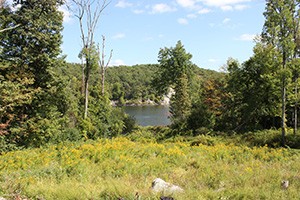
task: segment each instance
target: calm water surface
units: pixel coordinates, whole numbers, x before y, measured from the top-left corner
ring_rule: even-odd
[[[170,116],[169,111],[169,107],[167,106],[158,105],[156,106],[125,106],[123,107],[125,112],[131,116],[134,117],[138,125],[145,126],[155,126],[168,125],[171,123],[169,117]]]

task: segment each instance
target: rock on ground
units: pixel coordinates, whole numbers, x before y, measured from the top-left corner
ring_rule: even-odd
[[[163,192],[170,193],[183,192],[184,190],[180,187],[176,185],[174,185],[165,181],[160,178],[156,178],[152,183],[152,190],[155,192]]]

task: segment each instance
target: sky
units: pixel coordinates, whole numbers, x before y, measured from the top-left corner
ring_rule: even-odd
[[[108,59],[110,51],[113,50],[110,66],[145,64],[154,64],[158,63],[158,53],[161,48],[166,48],[174,47],[180,39],[187,52],[192,54],[192,62],[202,68],[219,71],[230,57],[236,59],[241,63],[252,57],[254,44],[253,38],[261,33],[264,21],[263,13],[265,6],[265,0],[111,0],[110,4],[106,7],[101,16],[95,34],[95,39],[96,43],[102,43],[102,34],[106,39],[106,60]],[[61,9],[64,13],[64,23],[62,52],[68,62],[80,62],[78,55],[82,47],[80,35],[80,30],[77,18],[73,16],[72,12],[63,7]]]

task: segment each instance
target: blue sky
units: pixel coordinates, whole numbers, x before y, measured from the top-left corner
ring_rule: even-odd
[[[101,16],[97,27],[95,41],[101,43],[101,35],[106,36],[106,47],[107,55],[112,48],[113,50],[113,56],[110,65],[121,65],[152,64],[157,63],[158,53],[160,48],[169,47],[174,47],[179,39],[181,40],[187,52],[193,55],[192,62],[202,68],[218,70],[224,65],[229,57],[235,58],[242,62],[248,59],[252,54],[252,50],[255,43],[253,41],[254,36],[261,33],[264,20],[263,14],[265,5],[265,0],[151,0],[111,0],[110,4],[104,11]],[[81,42],[78,21],[70,12],[62,8],[65,14],[62,51],[67,57],[67,61],[72,62],[81,62],[78,58],[78,54],[81,48]]]

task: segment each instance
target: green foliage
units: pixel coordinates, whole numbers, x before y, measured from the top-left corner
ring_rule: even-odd
[[[181,77],[182,79],[183,74],[188,75],[190,74],[190,69],[191,71],[192,65],[191,61],[192,55],[189,53],[187,53],[184,47],[181,42],[182,41],[178,41],[175,47],[167,48],[160,49],[158,56],[158,61],[160,64],[159,69],[156,74],[154,81],[154,85],[158,91],[162,94],[166,93],[169,87],[176,87],[176,85]],[[190,76],[189,79],[190,81]]]
[[[272,120],[279,116],[280,104],[280,83],[277,77],[276,64],[274,57],[276,54],[271,46],[265,45],[259,42],[254,49],[254,55],[247,61],[240,66],[235,60],[228,60],[228,73],[226,91],[228,95],[224,100],[224,110],[222,110],[222,118],[220,123],[223,123],[223,128],[226,127],[231,130],[240,131],[270,128],[277,125],[267,121]]]
[[[100,83],[99,80],[100,76],[95,75],[91,76],[89,87],[89,110],[87,119],[83,119],[82,113],[83,111],[82,104],[84,98],[82,94],[80,93],[82,85],[82,66],[78,64],[68,64],[64,67],[59,69],[57,73],[61,73],[68,83],[66,87],[69,103],[68,101],[69,109],[67,115],[69,119],[69,123],[62,138],[72,141],[80,139],[95,139],[105,137],[109,138],[124,133],[130,132],[135,127],[135,122],[119,108],[111,106],[111,103],[107,95],[102,96]],[[69,138],[73,135],[73,139]]]
[[[174,124],[180,123],[185,121],[187,117],[188,116],[189,116],[191,108],[191,104],[188,90],[189,90],[188,86],[188,82],[187,77],[184,73],[177,81],[175,88],[175,94],[171,96],[170,111],[171,115],[172,113],[172,118],[171,118]]]
[[[263,30],[262,37],[263,41],[270,45],[274,47],[279,54],[275,59],[279,63],[278,67],[279,73],[281,76],[281,118],[282,140],[282,145],[285,145],[286,113],[287,95],[288,89],[288,85],[290,81],[290,74],[292,74],[292,70],[289,65],[289,62],[295,58],[297,53],[296,47],[297,45],[297,39],[299,24],[299,8],[300,2],[297,0],[280,0],[276,1],[266,1],[266,8],[264,14],[265,18],[266,18]]]
[[[250,146],[266,146],[273,148],[277,148],[281,147],[281,139],[280,130],[271,129],[270,130],[266,130],[254,132],[249,132],[241,136],[241,142]],[[299,135],[297,135],[293,134],[292,128],[287,130],[286,139],[286,146],[287,148],[300,149],[300,140]]]
[[[171,87],[174,89],[175,94],[171,96],[170,111],[172,115],[172,122],[175,127],[181,129],[185,127],[185,123],[186,119],[190,112],[191,103],[189,94],[189,88],[191,80],[188,76],[191,72],[192,64],[190,60],[193,56],[191,54],[187,53],[182,44],[181,41],[178,41],[175,48],[164,48],[159,51],[158,60],[160,64],[160,69],[157,73],[154,81],[156,84],[157,91],[166,93],[167,89]]]
[[[140,104],[144,102],[149,99],[156,103],[160,103],[163,93],[159,93],[156,89],[155,85],[160,82],[156,81],[158,70],[160,69],[159,65],[150,64],[148,65],[120,66],[118,67],[109,67],[107,70],[106,78],[108,90],[110,95],[110,99],[116,101],[121,105],[123,105],[127,102],[129,104],[134,102]],[[189,79],[189,94],[192,101],[198,97],[198,94],[202,92],[201,88],[203,80],[219,80],[224,74],[210,70],[202,69],[192,64],[190,71],[188,75]]]
[[[200,129],[205,128],[203,127],[210,129],[214,128],[215,124],[215,116],[211,111],[204,103],[199,100],[199,101],[193,103],[191,108],[191,112],[187,120],[187,128],[194,131],[194,134],[201,134],[201,133]]]
[[[58,6],[62,2],[53,0],[49,1],[44,1],[29,0],[20,2],[20,8],[14,11],[7,7],[1,8],[1,29],[10,27],[19,26],[16,28],[10,29],[1,33],[1,38],[0,45],[1,51],[0,58],[1,64],[0,73],[1,85],[0,83],[1,101],[1,114],[0,123],[5,123],[5,131],[6,142],[24,146],[39,146],[49,141],[51,137],[61,131],[62,124],[65,123],[64,115],[67,109],[67,100],[65,94],[65,84],[59,75],[55,73],[55,69],[65,64],[64,61],[58,57],[60,53],[60,48],[62,37],[61,33],[62,29],[62,13],[58,11]]]
[[[109,89],[108,90],[111,95],[110,99],[117,101],[122,105],[128,102],[134,102],[138,101],[143,102],[149,99],[154,100],[159,99],[159,98],[151,84],[155,73],[158,69],[158,65],[136,65],[134,66],[125,66],[113,67],[107,68],[106,73],[106,78],[107,84]]]

